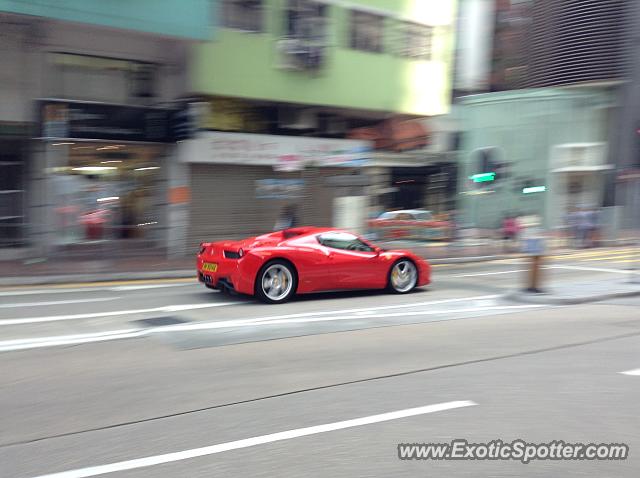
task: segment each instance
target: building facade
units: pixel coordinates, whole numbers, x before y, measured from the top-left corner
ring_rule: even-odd
[[[564,226],[567,214],[572,208],[587,207],[613,206],[610,178],[615,171],[615,165],[609,162],[608,148],[610,133],[610,117],[616,106],[615,90],[601,88],[572,90],[554,89],[524,90],[469,96],[461,100],[461,107],[464,111],[463,123],[465,132],[460,160],[459,202],[465,223],[483,229],[499,228],[503,218],[509,214],[542,216],[545,227],[551,230]]]
[[[364,222],[368,207],[396,207],[427,204],[429,175],[439,172],[442,156],[429,149],[432,133],[425,119],[449,112],[456,1],[431,0],[381,1],[283,0],[245,1],[223,0],[218,2],[216,35],[209,41],[192,47],[194,109],[198,118],[198,132],[181,146],[183,186],[191,191],[187,247],[207,238],[234,237],[271,230],[280,211],[291,202],[297,205],[301,222],[321,225],[342,224],[358,229]],[[363,211],[349,223],[340,215],[356,208]],[[279,185],[281,192],[266,194],[267,185]]]
[[[564,2],[550,2],[543,0],[466,0],[461,3],[462,21],[491,32],[492,43],[487,51],[486,44],[474,44],[463,34],[458,66],[474,58],[485,66],[479,70],[490,73],[478,79],[469,78],[462,72],[456,72],[456,92],[463,94],[484,93],[460,98],[458,114],[465,137],[459,163],[468,171],[460,177],[461,194],[459,203],[469,223],[482,227],[497,227],[506,212],[534,212],[544,215],[547,227],[559,227],[568,207],[579,205],[590,207],[617,207],[606,212],[608,224],[622,229],[640,226],[634,205],[640,185],[634,178],[639,177],[638,104],[639,67],[634,55],[634,41],[640,21],[640,4],[614,0],[568,0]],[[505,203],[500,181],[472,184],[468,176],[494,171],[483,171],[496,152],[496,165],[507,164],[509,170],[523,171],[547,190],[522,196],[520,183],[510,193],[514,201]],[[518,137],[527,148],[537,151],[534,160],[516,152],[519,145],[513,145],[511,137]],[[552,130],[546,125],[522,119],[529,115],[559,126]],[[539,111],[531,100],[536,98],[540,100]],[[487,115],[486,125],[479,123],[483,114]],[[495,212],[488,212],[484,205],[495,207]],[[558,103],[551,106],[550,98]],[[539,146],[532,143],[534,136]]]
[[[0,5],[0,117],[0,167],[9,173],[0,175],[0,239],[16,253],[23,248],[41,255],[95,251],[98,246],[111,252],[123,250],[133,243],[147,243],[150,248],[165,250],[170,246],[171,208],[168,176],[172,162],[177,160],[172,125],[176,99],[184,96],[189,87],[187,60],[190,45],[211,36],[210,3],[206,1],[146,0],[122,4],[116,12],[107,2],[84,2],[76,0],[16,2],[1,0]]]

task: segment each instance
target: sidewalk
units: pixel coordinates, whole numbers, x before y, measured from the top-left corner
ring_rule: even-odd
[[[544,293],[534,294],[521,291],[514,291],[507,294],[505,298],[512,301],[529,304],[558,305],[572,305],[640,296],[640,277],[632,277],[630,272],[627,277],[616,277],[612,279],[566,284],[558,284],[544,289]]]

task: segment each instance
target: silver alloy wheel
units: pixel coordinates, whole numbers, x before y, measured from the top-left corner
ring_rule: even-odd
[[[406,260],[401,260],[393,266],[391,273],[391,284],[394,290],[401,293],[407,292],[414,288],[417,282],[417,270],[413,262]]]
[[[261,285],[263,293],[270,299],[273,301],[280,301],[287,298],[293,286],[293,277],[291,271],[284,264],[273,264],[265,270],[262,276]]]

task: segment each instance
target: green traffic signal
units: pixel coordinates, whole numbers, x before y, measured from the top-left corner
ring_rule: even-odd
[[[528,194],[541,192],[545,192],[546,190],[546,186],[534,186],[530,187],[525,187],[521,190],[523,194]]]
[[[495,172],[488,172],[486,173],[482,173],[473,175],[469,177],[473,182],[477,183],[486,182],[490,182],[495,180],[496,174]]]

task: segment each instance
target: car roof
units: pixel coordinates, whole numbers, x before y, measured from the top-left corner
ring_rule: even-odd
[[[430,210],[418,209],[407,209],[405,210],[400,210],[388,211],[391,213],[397,213],[395,214],[402,213],[418,214],[425,213],[431,213],[431,211]]]
[[[296,227],[287,229],[281,232],[286,236],[285,240],[294,239],[307,236],[314,235],[326,232],[348,232],[336,228],[330,227],[303,226],[301,227]]]

